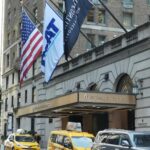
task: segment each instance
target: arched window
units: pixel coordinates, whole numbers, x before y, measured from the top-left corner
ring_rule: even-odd
[[[126,74],[122,76],[119,81],[117,85],[116,92],[125,93],[132,93],[132,89],[133,85],[131,78],[130,79],[129,75]]]

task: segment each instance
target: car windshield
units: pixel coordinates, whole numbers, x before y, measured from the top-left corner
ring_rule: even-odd
[[[33,142],[34,140],[34,138],[30,136],[16,136],[16,141],[21,142]]]
[[[138,147],[150,147],[150,135],[144,135],[138,134],[140,135],[136,134],[138,135],[134,135],[134,142],[137,148]]]
[[[74,136],[73,138],[72,136],[72,141],[74,146],[76,147],[87,148],[91,148],[93,143],[93,139],[89,137],[80,137]]]

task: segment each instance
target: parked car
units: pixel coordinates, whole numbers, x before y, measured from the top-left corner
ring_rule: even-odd
[[[131,131],[127,130],[115,129],[106,129],[108,130],[99,131],[96,136],[95,140],[92,147],[92,150],[150,150],[150,132]]]
[[[25,150],[23,149],[30,150],[40,150],[40,146],[39,145],[34,139],[31,135],[27,134],[12,133],[14,134],[10,134],[6,140],[4,142],[5,150]]]
[[[92,145],[94,140],[94,136],[92,134],[84,132],[78,131],[71,131],[63,130],[59,130],[57,131],[52,131],[50,134],[49,140],[48,141],[47,150],[57,150],[55,149],[64,150],[81,150],[85,149],[87,150],[91,150]]]

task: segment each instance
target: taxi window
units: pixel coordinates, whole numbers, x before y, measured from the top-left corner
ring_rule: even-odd
[[[77,136],[73,136],[71,139],[74,146],[78,147],[87,148],[91,148],[93,143],[93,139],[89,137],[85,137],[83,136],[79,137]]]
[[[58,135],[52,134],[50,138],[51,142],[57,143],[56,142],[56,136]]]
[[[56,143],[63,145],[63,135],[57,135],[56,139]]]
[[[30,136],[16,136],[16,141],[21,142],[33,142],[34,140],[34,138]]]

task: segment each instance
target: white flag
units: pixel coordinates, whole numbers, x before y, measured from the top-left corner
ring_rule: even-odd
[[[56,67],[56,66],[64,52],[64,42],[63,40],[64,36],[63,23],[63,19],[46,3],[44,15],[44,22],[43,39],[43,47],[42,56],[41,67],[42,71],[45,75],[45,81],[47,82],[50,80],[54,70]]]

